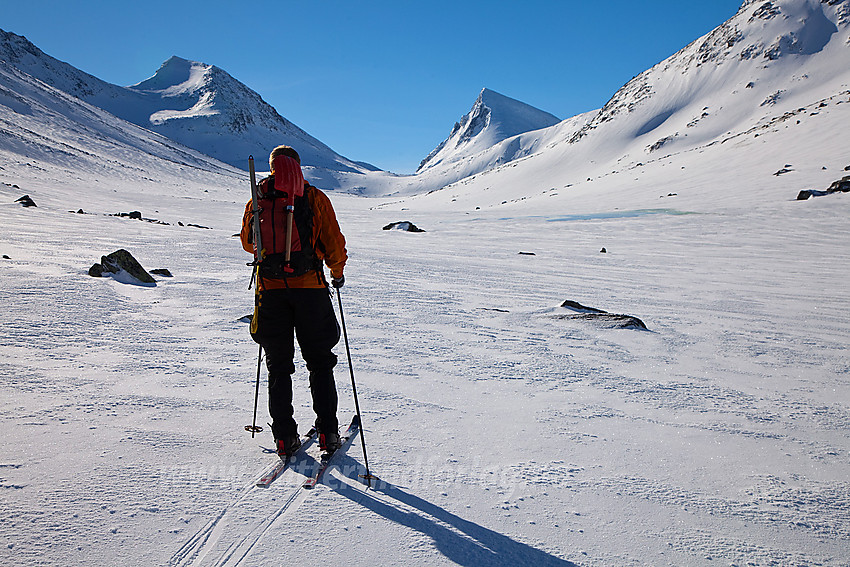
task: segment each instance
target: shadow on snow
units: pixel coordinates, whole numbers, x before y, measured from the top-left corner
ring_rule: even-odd
[[[419,532],[431,538],[438,550],[446,557],[457,564],[467,566],[506,566],[527,565],[561,567],[579,567],[574,563],[562,559],[462,518],[442,508],[405,491],[382,480],[377,481],[372,491],[357,490],[342,482],[335,482],[326,476],[324,483],[334,491],[386,519]],[[361,466],[348,457],[345,462],[339,462],[339,471],[349,478],[362,471]]]

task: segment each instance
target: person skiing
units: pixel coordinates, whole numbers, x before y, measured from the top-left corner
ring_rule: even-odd
[[[323,192],[303,180],[299,153],[289,146],[278,146],[270,153],[270,175],[258,184],[261,252],[256,284],[255,310],[251,325],[251,337],[265,350],[268,373],[269,409],[277,452],[282,458],[290,456],[302,445],[294,415],[292,384],[296,338],[307,367],[320,448],[328,454],[341,446],[337,410],[338,401],[333,371],[338,359],[331,349],[340,341],[340,330],[333,308],[324,269],[327,264],[335,288],[343,287],[347,250],[331,202]],[[295,197],[294,204],[285,210],[291,214],[275,214],[275,199],[283,194],[274,192],[285,177],[293,180],[296,196],[303,184],[303,195]],[[240,234],[243,247],[247,252],[256,253],[254,246],[254,208],[252,199],[246,205]],[[281,239],[287,243],[286,258],[279,251]],[[275,168],[281,170],[279,183],[275,183]],[[277,236],[294,227],[283,239]]]

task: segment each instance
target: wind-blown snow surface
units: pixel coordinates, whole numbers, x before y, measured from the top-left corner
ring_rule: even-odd
[[[313,493],[300,488],[303,472],[289,471],[265,491],[251,485],[274,458],[260,452],[270,433],[253,440],[242,428],[251,421],[257,351],[241,318],[253,309],[246,255],[234,235],[249,191],[243,174],[95,109],[4,65],[0,98],[0,257],[0,422],[0,562],[9,565],[275,565],[286,564],[559,565],[848,565],[850,558],[850,301],[846,295],[850,202],[846,193],[794,202],[799,189],[823,188],[846,173],[850,100],[847,72],[847,2],[747,3],[727,27],[746,37],[725,50],[765,44],[753,60],[718,56],[718,75],[688,67],[694,101],[662,122],[651,120],[675,95],[632,87],[664,70],[664,64],[632,83],[603,110],[545,129],[539,152],[429,195],[391,201],[331,193],[351,254],[343,300],[373,473],[383,480],[371,491],[362,487],[363,455],[355,442]],[[117,248],[128,248],[146,268],[169,268],[174,275],[151,289],[85,275],[89,266]],[[650,331],[615,329],[574,317],[558,306],[565,300],[642,318]],[[678,131],[680,117],[706,106],[700,97],[724,107],[720,140],[689,134],[711,124],[709,118],[653,150],[656,142]],[[296,375],[296,416],[305,431],[312,419],[304,364]],[[354,412],[345,362],[337,368],[343,422]],[[720,30],[684,50],[696,55],[730,43]],[[426,233],[382,231],[381,226],[410,219]],[[107,215],[131,209],[170,224],[155,224]],[[798,87],[775,95],[784,71]],[[26,209],[12,202],[26,192],[40,206]],[[261,391],[259,423],[265,422],[265,393]]]
[[[338,470],[311,494],[299,488],[303,476],[291,470],[264,492],[250,485],[273,458],[258,449],[271,443],[267,432],[254,441],[241,428],[251,421],[256,350],[239,318],[252,310],[245,255],[235,238],[243,201],[217,186],[202,201],[157,196],[159,218],[194,220],[211,231],[110,217],[92,180],[70,181],[59,199],[33,178],[4,176],[0,192],[3,260],[0,264],[3,339],[0,477],[2,560],[7,565],[177,564],[226,565],[318,564],[327,558],[342,564],[583,565],[847,564],[849,557],[850,300],[845,295],[849,202],[845,194],[799,202],[779,197],[754,208],[704,204],[571,217],[566,198],[546,216],[435,212],[415,220],[429,232],[413,234],[379,230],[395,214],[373,209],[371,200],[332,196],[352,252],[343,297],[373,470],[385,482],[366,492],[355,477],[364,463],[358,444],[348,447]],[[87,266],[118,247],[128,248],[148,268],[167,267],[175,274],[151,289],[86,276]],[[615,330],[560,317],[563,299],[642,317],[650,332]],[[305,370],[300,365],[296,382],[297,417],[304,429],[312,419]],[[339,365],[342,417],[353,413],[346,366]],[[10,202],[26,189],[41,206],[27,210]],[[112,196],[133,206],[133,184]]]

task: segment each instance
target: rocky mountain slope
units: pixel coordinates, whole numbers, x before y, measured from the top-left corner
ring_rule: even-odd
[[[256,93],[218,67],[174,57],[165,62],[153,76],[135,85],[124,87],[110,84],[46,54],[23,37],[0,30],[0,58],[26,73],[55,88],[105,110],[125,120],[162,134],[176,141],[236,167],[247,169],[247,155],[264,156],[273,147],[283,142],[298,147],[305,165],[332,172],[359,173],[376,170],[373,166],[347,160],[284,118]],[[316,172],[323,180],[329,176]]]

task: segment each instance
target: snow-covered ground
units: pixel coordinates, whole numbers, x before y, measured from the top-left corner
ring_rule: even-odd
[[[846,295],[850,201],[845,193],[796,202],[793,175],[764,175],[759,186],[717,187],[719,195],[756,193],[742,201],[689,197],[688,187],[709,187],[714,168],[692,169],[690,184],[665,175],[679,164],[657,164],[629,186],[604,178],[591,190],[534,199],[474,210],[460,202],[396,203],[332,194],[352,254],[342,292],[372,469],[383,481],[368,491],[356,480],[364,459],[356,442],[313,493],[300,488],[303,472],[289,471],[266,491],[251,484],[273,458],[259,450],[271,444],[268,432],[253,440],[242,428],[251,421],[257,350],[240,318],[253,309],[246,255],[233,235],[238,229],[248,180],[221,181],[195,196],[140,195],[148,186],[87,176],[66,180],[61,191],[23,167],[4,169],[0,195],[2,314],[0,436],[0,561],[8,565],[176,564],[183,565],[375,564],[470,565],[844,565],[850,561],[850,346],[850,300]],[[118,247],[130,250],[146,268],[169,268],[174,275],[151,289],[87,276],[87,267]],[[643,319],[650,331],[618,329],[564,315],[566,299]],[[312,418],[304,365],[296,378],[297,418],[305,430]],[[354,412],[345,362],[337,368],[343,421]],[[428,232],[418,234],[380,230],[388,221],[411,220]],[[141,207],[142,213],[169,226],[105,215]],[[11,201],[28,192],[40,207],[24,209]],[[102,184],[115,188],[104,202]],[[844,173],[830,162],[828,176]]]
[[[317,452],[264,490],[253,483],[276,458],[261,451],[273,442],[268,431],[253,439],[242,427],[251,422],[258,351],[241,319],[253,310],[248,257],[235,237],[249,192],[247,174],[50,87],[7,61],[0,63],[0,495],[0,562],[4,565],[511,565],[849,565],[850,561],[850,259],[850,193],[795,200],[800,189],[825,189],[850,168],[850,5],[847,1],[747,1],[732,20],[624,86],[601,110],[501,141],[480,153],[447,155],[446,164],[416,177],[304,170],[308,179],[352,192],[330,192],[351,253],[343,299],[375,486],[362,485],[364,457],[358,442],[351,443],[315,491],[300,488]],[[86,275],[90,266],[118,248],[128,249],[147,269],[166,268],[174,275],[149,288]],[[566,300],[643,320],[648,330],[624,329],[559,306]],[[303,363],[295,376],[296,416],[304,432],[313,420]],[[354,410],[345,356],[339,356],[340,421],[347,422]],[[426,233],[380,230],[398,221],[412,221]],[[39,207],[22,208],[15,200],[28,193]],[[157,223],[115,216],[132,210]],[[262,389],[259,422],[267,420]]]

